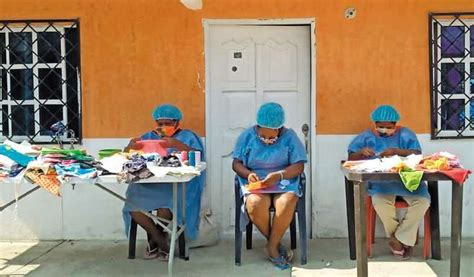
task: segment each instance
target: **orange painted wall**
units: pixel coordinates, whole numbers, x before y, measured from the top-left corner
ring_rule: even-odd
[[[474,2],[470,0],[351,0],[204,0],[204,9],[197,11],[188,10],[176,0],[0,0],[0,20],[23,19],[80,18],[81,34],[83,120],[84,138],[118,137],[131,137],[149,129],[152,124],[151,112],[155,105],[164,102],[174,103],[182,108],[185,117],[184,122],[185,127],[194,129],[201,135],[205,136],[205,96],[204,39],[202,18],[283,18],[314,17],[316,21],[317,61],[317,134],[350,134],[359,132],[369,124],[368,115],[377,104],[388,103],[397,106],[402,115],[402,124],[409,126],[419,133],[429,133],[428,18],[428,12],[474,11]],[[358,16],[351,21],[343,17],[346,7],[356,7]]]

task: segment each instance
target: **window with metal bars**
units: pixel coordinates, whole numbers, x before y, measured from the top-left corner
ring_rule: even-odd
[[[431,108],[431,135],[432,139],[449,138],[474,138],[474,12],[467,12],[463,13],[433,13],[429,15],[430,73]]]
[[[0,21],[0,89],[1,93],[0,110],[0,140],[10,139],[16,141],[28,140],[33,143],[52,143],[55,139],[51,126],[59,121],[69,129],[73,131],[77,139],[81,140],[80,74],[79,20],[42,20],[16,21]],[[72,139],[69,132],[60,138],[65,141]]]

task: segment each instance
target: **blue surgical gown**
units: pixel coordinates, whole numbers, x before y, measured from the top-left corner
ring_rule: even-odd
[[[127,200],[143,210],[148,211],[164,208],[172,209],[172,185],[158,184],[149,183],[145,184],[135,183],[128,186],[126,194]],[[185,231],[188,239],[196,239],[198,233],[200,206],[201,208],[201,195],[203,191],[205,182],[205,175],[203,171],[201,175],[196,177],[186,184],[186,216],[186,227]],[[193,148],[201,153],[201,160],[205,162],[205,156],[203,144],[200,138],[193,132],[189,130],[181,130],[173,136],[173,137]],[[123,210],[123,216],[126,234],[128,235],[131,219],[130,211],[137,211],[129,203],[125,203]],[[181,208],[182,195],[181,192],[181,183],[178,186],[178,222],[182,221]],[[153,132],[148,132],[141,136],[141,140],[151,140],[160,139],[162,137]],[[177,150],[170,147],[168,154]],[[176,215],[175,210],[172,214]]]
[[[385,137],[379,136],[374,130],[370,129],[363,132],[353,139],[348,148],[349,154],[357,152],[363,148],[368,147],[373,149],[377,156],[386,149],[391,148],[407,149],[421,151],[421,147],[414,132],[404,127],[400,127],[393,136]],[[372,181],[368,183],[368,191],[369,195],[380,194],[385,194],[401,196],[421,196],[430,199],[430,197],[425,182],[421,183],[417,190],[411,192],[405,188],[404,184],[400,181],[384,181],[376,182]]]
[[[257,125],[247,129],[239,136],[233,152],[233,158],[241,161],[245,167],[254,172],[263,180],[269,173],[282,170],[290,165],[301,162],[306,163],[307,157],[305,149],[295,132],[291,129],[283,129],[281,135],[274,144],[268,145],[261,141],[257,133]],[[291,192],[301,197],[302,192],[299,186],[299,177],[285,180],[270,187],[258,191],[258,193],[280,193]],[[243,205],[241,208],[241,230],[243,230],[249,221]],[[249,193],[245,186],[248,182],[246,179],[239,176],[241,191],[241,195],[247,195]]]

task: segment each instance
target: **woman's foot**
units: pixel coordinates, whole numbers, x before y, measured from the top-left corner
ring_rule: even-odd
[[[403,256],[404,254],[404,245],[393,236],[389,239],[389,243],[388,244],[391,251],[393,255],[398,256]]]
[[[267,243],[266,249],[267,253],[270,258],[275,258],[275,259],[280,257],[281,256],[279,252],[279,248],[278,247],[274,247],[268,244]]]
[[[413,253],[413,249],[415,249],[411,246],[404,246],[404,253],[402,257],[403,260],[409,260]]]
[[[158,257],[159,255],[159,248],[154,245],[150,245],[150,243],[148,243],[146,248],[144,254],[143,258],[148,260],[150,259],[154,259]]]

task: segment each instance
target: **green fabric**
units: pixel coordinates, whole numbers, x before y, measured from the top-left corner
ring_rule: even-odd
[[[51,154],[61,154],[71,156],[77,156],[86,155],[86,151],[85,150],[73,149],[69,149],[51,148],[42,148],[41,153],[42,155]]]
[[[417,171],[407,168],[402,169],[399,173],[400,178],[407,190],[411,192],[415,191],[419,186],[422,178],[423,176],[423,171]]]
[[[111,156],[122,151],[121,149],[101,149],[100,151],[99,149],[98,155],[100,159]]]

